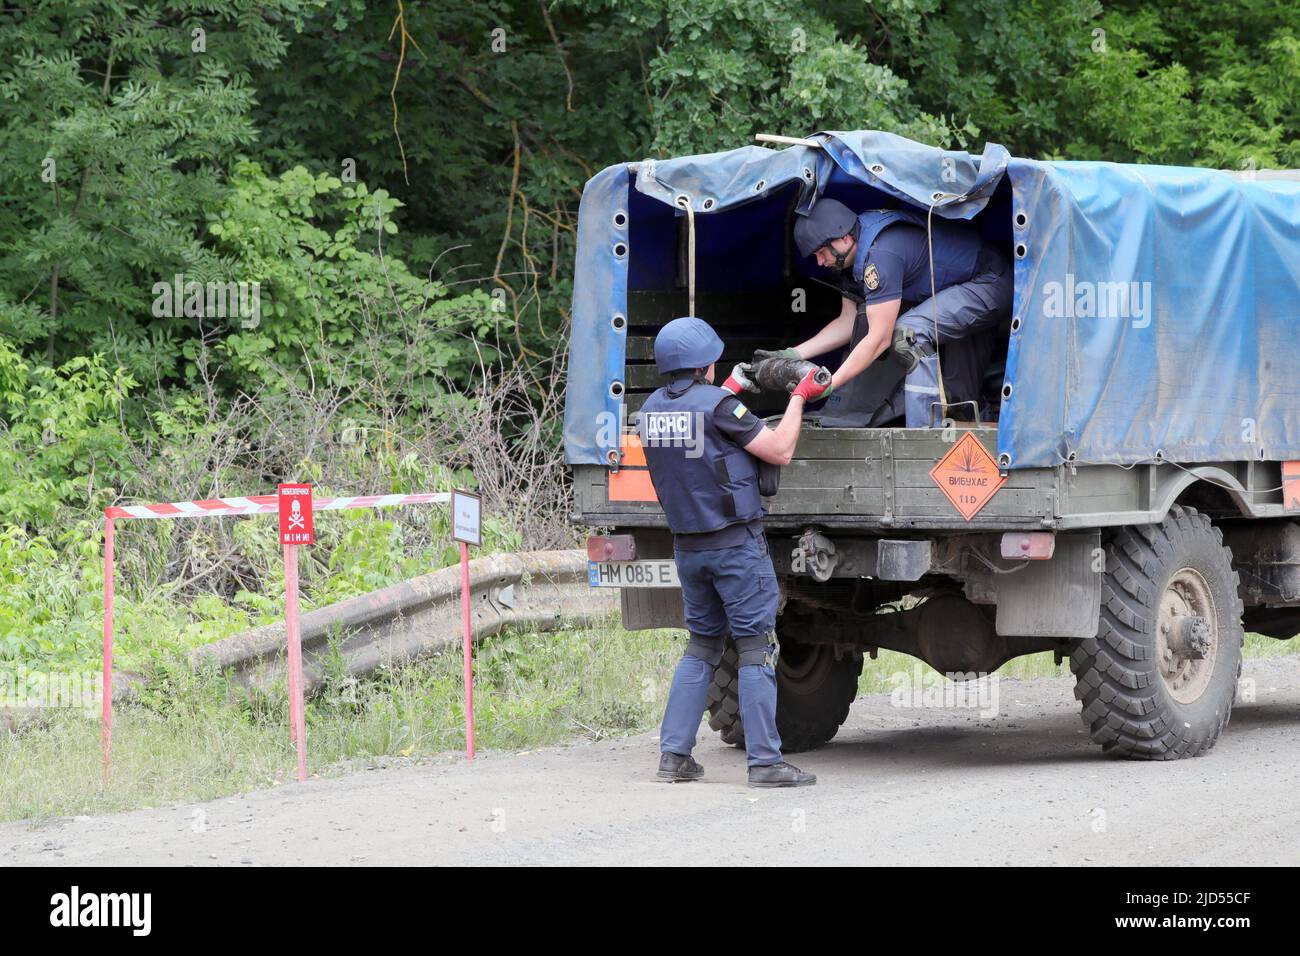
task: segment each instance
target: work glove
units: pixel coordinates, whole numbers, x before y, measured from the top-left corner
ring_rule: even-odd
[[[755,350],[752,361],[753,363],[773,359],[780,359],[799,360],[803,357],[792,347],[775,351],[761,350],[763,349]]]
[[[817,382],[816,377],[819,372],[825,372],[829,375],[826,369],[823,367],[810,369],[801,381],[794,387],[792,394],[802,397],[808,403],[830,395],[833,390],[833,386],[829,381],[824,385]]]
[[[748,363],[740,363],[734,366],[726,381],[720,387],[738,396],[742,391],[757,392],[761,390],[750,377],[752,366]]]

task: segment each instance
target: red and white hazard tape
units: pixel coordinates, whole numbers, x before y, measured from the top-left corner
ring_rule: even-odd
[[[278,495],[258,495],[253,496],[141,505],[113,506],[106,508],[105,517],[159,519],[222,515],[234,515],[278,512]],[[313,499],[313,511],[390,506],[423,503],[449,503],[451,495],[445,493],[394,494],[342,497],[319,497]]]
[[[105,509],[104,546],[105,553],[103,639],[102,727],[101,733],[104,774],[108,778],[111,750],[113,669],[114,519],[164,519],[280,512],[280,495],[251,496],[139,505],[110,506]],[[291,738],[298,751],[298,780],[306,781],[306,736],[302,687],[302,657],[298,616],[298,544],[285,536],[282,527],[285,560],[286,620],[289,669]],[[395,494],[340,497],[312,497],[312,511],[381,507],[427,503],[450,503],[452,494],[442,493]],[[464,594],[462,600],[466,636],[465,640],[467,751],[473,757],[472,665],[469,631],[468,562],[467,547],[462,538],[461,559]],[[299,498],[291,500],[295,518],[299,513]]]

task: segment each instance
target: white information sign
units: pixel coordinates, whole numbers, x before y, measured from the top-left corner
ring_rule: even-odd
[[[481,547],[481,501],[478,495],[458,489],[452,492],[451,504],[452,522],[452,536],[454,540]]]

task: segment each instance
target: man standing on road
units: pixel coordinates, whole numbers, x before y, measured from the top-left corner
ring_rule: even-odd
[[[674,555],[682,590],[689,641],[674,676],[661,729],[661,758],[658,776],[674,782],[702,778],[703,767],[691,757],[714,672],[723,655],[727,635],[734,639],[739,657],[739,697],[748,761],[748,784],[754,788],[813,785],[816,777],[784,762],[775,719],[777,694],[775,664],[779,649],[775,629],[779,591],[763,528],[758,460],[782,466],[790,461],[797,443],[804,404],[830,391],[809,374],[794,387],[786,412],[776,429],[769,429],[737,399],[738,392],[758,390],[748,378],[748,365],[737,365],[721,387],[711,384],[724,343],[706,322],[691,316],[667,322],[654,341],[656,369],[670,381],[646,399],[637,424],[653,484],[674,536]]]
[[[973,224],[934,217],[928,229],[933,241],[933,282],[926,213],[909,208],[867,210],[859,215],[834,199],[822,198],[794,226],[795,245],[802,256],[815,256],[818,266],[841,270],[842,312],[814,337],[789,350],[755,353],[755,361],[767,358],[812,358],[849,344],[850,350],[832,379],[833,388],[843,393],[845,406],[853,400],[843,388],[892,346],[908,370],[902,400],[906,427],[926,427],[942,421],[947,410],[934,408],[940,402],[938,345],[945,346],[942,358],[944,390],[948,405],[981,401],[983,378],[993,354],[997,325],[1010,314],[1015,279],[1007,256],[983,239]],[[837,414],[852,412],[870,414],[875,409],[846,408]],[[899,317],[902,302],[920,303]]]

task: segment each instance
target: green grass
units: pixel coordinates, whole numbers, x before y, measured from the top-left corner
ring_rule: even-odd
[[[1300,638],[1293,638],[1289,640],[1280,640],[1254,633],[1247,633],[1243,648],[1243,655],[1248,658],[1259,657],[1274,657],[1295,654],[1300,654]]]
[[[229,694],[223,680],[178,671],[158,676],[140,705],[119,707],[114,724],[113,771],[106,785],[101,774],[99,719],[70,712],[58,713],[51,722],[0,737],[0,820],[88,814],[214,798],[291,781],[297,764],[289,741],[287,707],[283,694]],[[665,703],[672,670],[686,642],[682,632],[653,631],[628,632],[616,627],[532,635],[504,634],[484,643],[477,654],[475,692],[476,736],[479,749],[511,751],[585,737],[600,738],[656,727]],[[331,776],[377,760],[411,761],[464,750],[462,659],[459,650],[361,682],[334,679],[308,705],[309,773]]]
[[[91,814],[209,799],[292,781],[295,767],[284,694],[231,693],[220,677],[195,675],[184,669],[161,669],[139,705],[120,707],[114,725],[113,773],[106,784],[101,774],[98,716],[60,712],[47,724],[0,736],[0,820]],[[476,734],[480,750],[515,751],[585,737],[590,739],[652,730],[659,724],[672,672],[686,641],[683,631],[628,631],[612,626],[541,634],[503,634],[482,644],[476,658]],[[353,683],[335,670],[308,708],[309,772],[326,776],[377,763],[419,762],[459,753],[464,745],[460,655],[458,651]],[[859,693],[887,693],[895,687],[892,674],[913,672],[915,659],[883,650],[876,661],[865,660]],[[997,673],[1008,678],[1068,676],[1068,665],[1056,666],[1049,652],[1015,659]],[[1300,641],[1283,642],[1248,634],[1245,653],[1251,657],[1300,653]]]

